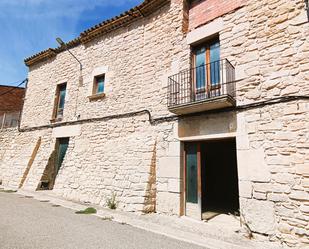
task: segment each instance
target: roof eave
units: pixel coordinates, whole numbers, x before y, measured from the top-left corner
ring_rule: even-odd
[[[139,5],[115,17],[108,20],[102,22],[86,30],[80,34],[80,36],[73,40],[66,43],[66,48],[72,48],[78,46],[78,45],[87,43],[100,36],[107,33],[129,24],[154,12],[161,7],[171,1],[169,0],[146,0]],[[64,46],[61,46],[54,49],[50,48],[46,50],[40,52],[29,57],[24,60],[25,64],[29,67],[39,62],[55,57],[59,53],[65,50]]]

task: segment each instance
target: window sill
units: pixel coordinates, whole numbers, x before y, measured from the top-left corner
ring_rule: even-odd
[[[95,94],[88,96],[88,99],[91,101],[101,99],[105,97],[105,93],[98,93],[100,94]]]
[[[57,117],[59,118],[54,118],[50,120],[50,124],[51,123],[61,122],[63,118],[61,117]]]

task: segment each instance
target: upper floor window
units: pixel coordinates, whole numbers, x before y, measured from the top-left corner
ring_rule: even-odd
[[[100,94],[104,93],[105,81],[105,74],[98,76],[95,77],[94,82],[93,94]]]
[[[220,70],[221,65],[220,60],[220,44],[219,39],[214,39],[197,47],[193,48],[193,55],[194,81],[194,87],[197,93],[201,92],[205,92],[211,88],[217,87],[220,83],[220,74],[221,68]]]
[[[53,118],[56,119],[62,119],[63,115],[64,107],[65,103],[66,89],[66,83],[65,83],[57,86],[55,100],[54,113]]]

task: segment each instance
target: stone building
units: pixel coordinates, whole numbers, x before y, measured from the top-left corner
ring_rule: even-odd
[[[309,244],[309,102],[309,26],[305,2],[301,0],[224,0],[145,0],[142,4],[117,17],[103,22],[81,33],[79,37],[58,48],[46,50],[24,60],[29,69],[29,81],[19,130],[7,130],[0,133],[0,178],[4,186],[32,190],[49,189],[55,194],[71,200],[93,203],[105,206],[108,199],[115,195],[118,209],[135,212],[154,212],[175,215],[186,215],[196,219],[208,219],[213,213],[228,212],[240,213],[252,231],[293,246]],[[67,52],[65,48],[69,48],[81,64]]]

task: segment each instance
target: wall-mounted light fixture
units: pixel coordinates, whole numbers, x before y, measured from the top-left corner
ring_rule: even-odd
[[[83,86],[83,80],[82,71],[83,67],[81,61],[68,49],[67,45],[60,37],[56,38],[57,43],[67,51],[69,52],[74,59],[78,62],[80,66],[80,70],[79,81],[77,94],[75,108],[74,116],[77,118],[77,121],[80,117],[80,115],[77,115],[78,98],[79,92],[79,87]]]
[[[56,38],[57,43],[72,55],[75,59],[80,65],[80,71],[82,71],[82,64],[78,58],[72,53],[71,52],[68,48],[66,44],[62,39],[58,37],[59,38]]]

